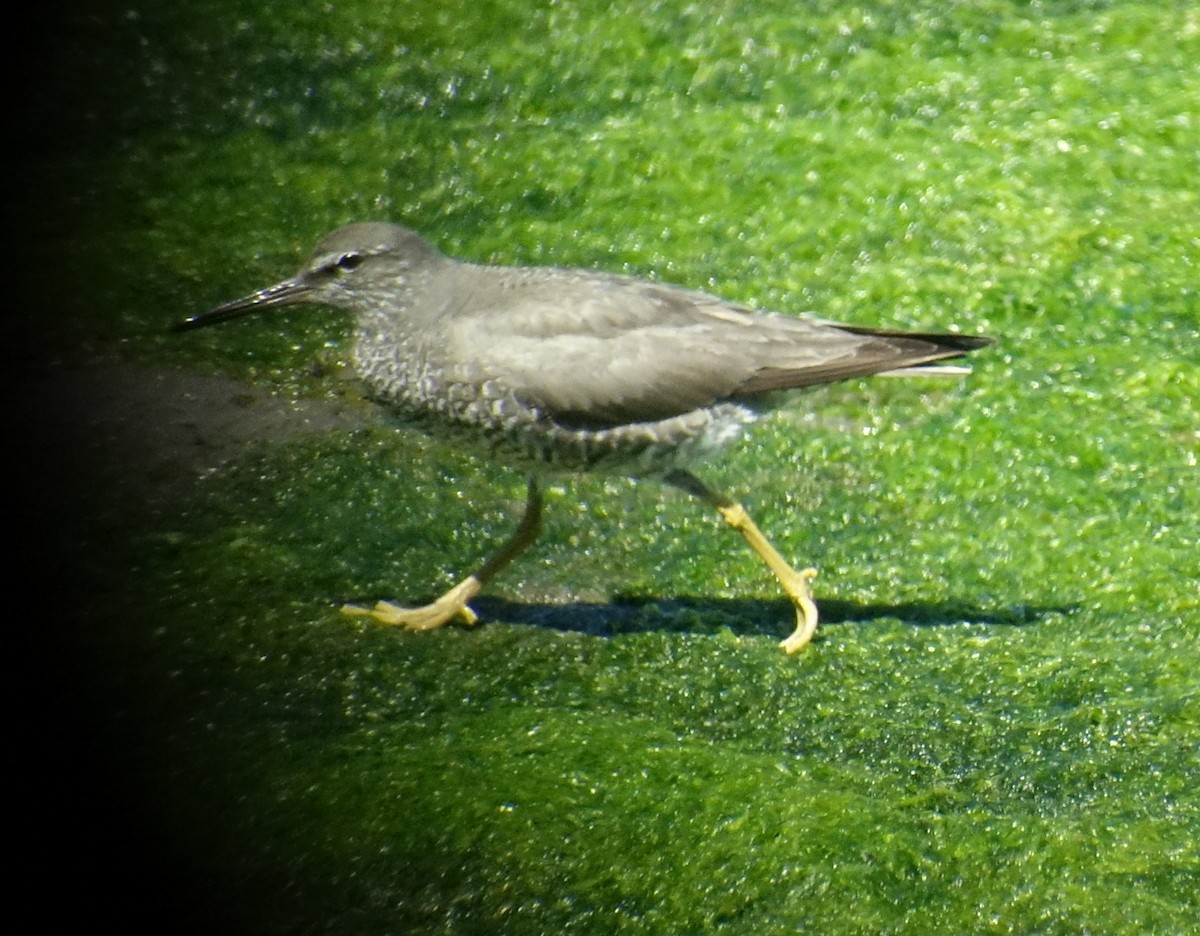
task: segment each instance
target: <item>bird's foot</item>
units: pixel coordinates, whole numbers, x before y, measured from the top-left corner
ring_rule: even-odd
[[[376,623],[387,626],[398,626],[410,631],[428,631],[443,626],[456,617],[460,618],[468,625],[474,625],[479,618],[467,603],[478,594],[483,584],[473,575],[460,583],[432,603],[418,608],[405,608],[381,600],[372,609],[349,605],[342,606],[341,612],[348,616],[373,618]]]
[[[779,575],[780,582],[796,607],[797,623],[795,631],[779,645],[789,654],[797,652],[810,642],[816,630],[818,622],[818,609],[812,595],[811,582],[817,575],[816,569],[808,568],[800,571],[789,570],[790,575]]]
[[[790,655],[805,647],[812,639],[818,625],[818,610],[812,594],[811,583],[818,573],[814,568],[796,571],[775,549],[740,504],[709,493],[710,498],[727,524],[737,530],[756,554],[767,564],[796,608],[797,622],[795,631],[779,645]],[[701,484],[700,490],[707,491]]]

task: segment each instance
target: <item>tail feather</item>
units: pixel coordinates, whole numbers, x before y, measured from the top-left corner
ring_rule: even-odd
[[[967,365],[941,365],[933,364],[899,368],[877,372],[871,376],[886,377],[927,377],[950,376],[962,376],[972,373],[972,368]]]
[[[970,367],[935,364],[940,361],[958,359],[970,352],[994,344],[993,339],[987,337],[952,334],[906,332],[837,324],[835,328],[868,338],[850,354],[819,365],[796,368],[764,368],[740,386],[734,396],[749,396],[781,390],[794,389],[858,377],[879,375],[900,376],[947,375],[969,373]]]
[[[948,333],[932,333],[912,332],[840,324],[836,326],[843,331],[864,336],[883,338],[910,339],[921,341],[949,350],[965,353],[983,348],[994,344],[995,340],[989,337]]]

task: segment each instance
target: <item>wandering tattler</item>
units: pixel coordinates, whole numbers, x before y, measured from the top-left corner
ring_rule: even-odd
[[[428,606],[409,609],[382,602],[369,609],[347,606],[343,611],[412,630],[434,629],[457,617],[475,623],[469,601],[538,536],[542,506],[538,478],[543,472],[605,470],[636,477],[655,477],[709,502],[767,564],[797,609],[796,630],[781,644],[789,654],[808,644],[819,617],[810,586],[815,569],[794,570],[775,550],[741,505],[703,484],[686,466],[735,440],[783,391],[873,374],[962,373],[964,368],[929,366],[990,344],[989,338],[947,334],[906,333],[754,311],[699,292],[597,272],[552,268],[511,268],[467,264],[448,258],[410,229],[386,223],[359,223],[339,228],[320,241],[309,261],[295,276],[178,323],[182,331],[273,307],[304,303],[342,307],[356,315],[354,365],[380,402],[435,432],[458,436],[529,473],[527,501],[518,529],[478,570]]]

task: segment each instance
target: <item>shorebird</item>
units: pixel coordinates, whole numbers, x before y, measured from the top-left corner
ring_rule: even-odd
[[[355,317],[354,365],[378,402],[433,432],[452,435],[470,447],[528,471],[527,502],[517,530],[477,570],[429,605],[407,609],[382,600],[370,609],[347,605],[344,612],[415,631],[435,629],[456,618],[477,622],[469,603],[491,579],[533,543],[539,532],[542,507],[539,478],[548,472],[604,471],[664,481],[708,502],[766,563],[796,608],[796,626],[781,645],[791,654],[810,642],[819,620],[810,585],[816,570],[793,568],[776,550],[738,502],[706,486],[688,467],[739,438],[751,423],[780,403],[790,390],[875,374],[963,373],[965,368],[939,364],[992,343],[988,337],[887,330],[752,310],[697,291],[599,272],[572,269],[483,266],[450,259],[409,228],[385,223],[356,223],[324,236],[298,274],[177,324],[179,331],[205,326],[266,309],[301,303],[348,309]]]

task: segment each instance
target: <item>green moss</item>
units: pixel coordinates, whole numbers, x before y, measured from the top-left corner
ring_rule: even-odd
[[[792,616],[767,574],[713,516],[681,495],[613,479],[567,479],[550,490],[544,540],[480,602],[484,626],[414,636],[358,626],[337,614],[342,601],[429,598],[472,567],[516,521],[522,480],[436,442],[381,426],[272,437],[205,476],[167,464],[142,491],[136,457],[45,432],[31,463],[30,556],[63,580],[45,707],[90,737],[95,803],[66,782],[85,771],[61,752],[66,820],[100,833],[112,798],[128,807],[168,884],[229,932],[1186,932],[1200,912],[1197,746],[1200,331],[1195,280],[1197,16],[1188,3],[888,4],[515,4],[250,4],[100,4],[53,20],[28,98],[36,118],[13,204],[22,228],[13,343],[45,374],[95,359],[228,374],[291,396],[347,403],[345,317],[311,308],[179,337],[167,324],[292,272],[318,234],[351,218],[403,220],[464,259],[602,267],[713,290],[738,301],[871,324],[986,332],[999,339],[961,384],[857,383],[812,392],[703,474],[745,501],[785,554],[816,566],[825,624],[817,643],[796,659],[777,651]],[[149,915],[151,882],[125,903]]]

